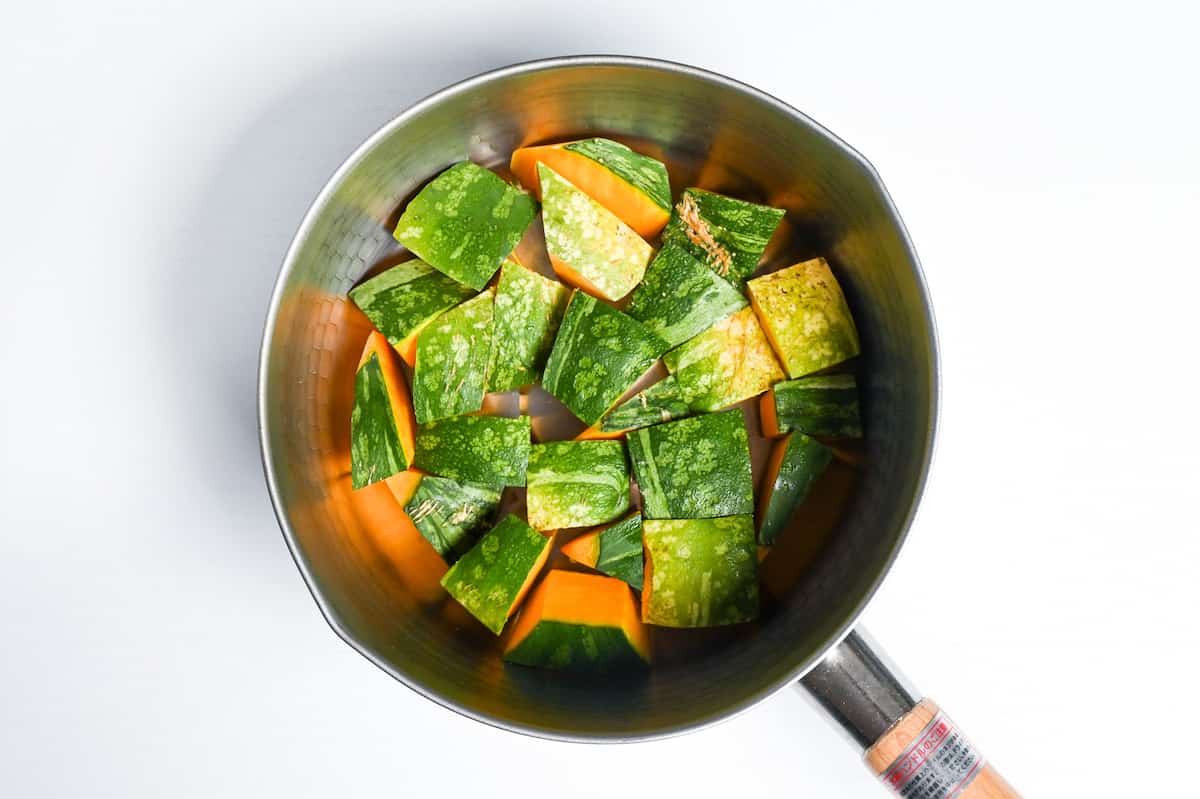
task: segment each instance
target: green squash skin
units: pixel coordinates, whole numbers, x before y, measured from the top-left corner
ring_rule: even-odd
[[[405,507],[405,511],[422,536],[429,542],[448,565],[452,565],[473,545],[499,506],[501,491],[492,488],[467,484],[431,475],[423,475],[413,496]]]
[[[786,527],[793,512],[805,500],[813,483],[823,472],[832,460],[832,451],[821,443],[797,431],[776,446],[787,446],[778,474],[775,477],[771,496],[759,522],[758,543],[765,547],[773,546],[778,536]]]
[[[566,144],[564,149],[577,153],[598,163],[632,186],[665,211],[671,211],[671,192],[667,169],[662,162],[634,151],[623,144],[605,138],[593,138]]]
[[[648,267],[642,283],[634,291],[624,311],[673,347],[677,346],[710,328],[712,324],[749,305],[743,295],[709,268],[691,256],[686,249],[675,244],[667,244],[658,253]]]
[[[643,593],[643,623],[684,628],[717,626],[746,622],[757,618],[759,607],[757,560],[753,518],[747,514],[722,518],[679,520],[645,520],[644,525],[645,548],[651,567],[651,583],[648,594]]]
[[[351,416],[351,467],[352,489],[359,489],[405,470],[408,466],[392,410],[378,355],[373,352],[356,374],[354,401]]]
[[[809,376],[774,385],[774,402],[780,433],[799,431],[810,435],[834,438],[862,438],[858,391],[854,376],[850,375]]]
[[[492,352],[493,297],[489,290],[443,314],[423,330],[418,338],[413,383],[413,410],[418,424],[481,410],[488,367]]]
[[[470,162],[461,162],[445,170],[419,192],[410,202],[398,222],[394,235],[399,242],[427,263],[456,281],[477,291],[482,289],[519,242],[537,212],[537,202],[525,191],[506,182],[493,172]]]
[[[524,485],[531,444],[530,417],[509,418],[489,416],[457,416],[417,426],[413,466],[428,473],[462,482],[495,488]]]
[[[534,530],[513,514],[509,514],[456,562],[442,578],[441,583],[448,593],[494,634],[499,635],[505,626],[509,611],[533,569],[537,566],[543,552],[552,541]]]
[[[526,478],[528,521],[534,528],[543,531],[605,524],[625,514],[630,506],[630,476],[624,445],[619,441],[556,441],[531,446]]]
[[[631,516],[613,524],[599,533],[597,540],[599,552],[596,564],[592,568],[604,574],[622,580],[638,591],[642,590],[644,573],[642,527],[642,518],[639,512]]]
[[[595,425],[623,393],[643,375],[666,349],[665,343],[629,316],[581,291],[574,291],[560,327],[543,376],[543,388],[559,400],[589,427]]]
[[[475,292],[434,269],[417,258],[390,268],[351,290],[348,296],[394,347],[418,331],[443,312],[474,296]]]
[[[664,363],[677,382],[681,394],[693,411],[713,411],[730,406],[763,393],[785,376],[753,310],[747,307],[720,321],[706,331],[664,355]]]
[[[797,378],[840,363],[859,354],[860,346],[857,330],[841,288],[825,260],[820,257],[749,281],[747,288],[764,326],[771,330],[788,377]]]
[[[785,214],[784,210],[756,204],[695,188],[687,188],[676,205],[663,233],[662,243],[681,246],[740,291],[749,276],[755,271],[770,239]]]
[[[563,284],[538,274],[511,261],[506,261],[502,268],[495,296],[492,359],[486,386],[486,392],[503,392],[518,389],[539,380],[564,312],[570,292]]]
[[[543,668],[602,673],[642,666],[646,663],[629,642],[623,630],[618,627],[588,625],[548,620],[540,622],[519,645],[504,655],[504,660],[511,663]]]
[[[641,391],[608,413],[601,422],[601,430],[605,432],[616,432],[636,429],[685,417],[692,412],[681,388],[675,378],[671,375]]]
[[[540,162],[537,166],[542,195],[543,223],[548,252],[572,268],[609,300],[617,300],[632,291],[642,279],[654,250],[631,228],[581,190]]]
[[[750,514],[754,511],[753,484],[748,440],[743,412],[736,408],[728,411],[698,416],[640,429],[628,434],[627,439],[635,476],[642,496],[642,514],[648,519],[674,519],[707,518]]]

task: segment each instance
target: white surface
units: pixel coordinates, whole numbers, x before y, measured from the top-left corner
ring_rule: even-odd
[[[500,3],[341,2],[327,6],[209,2],[26,3],[7,9],[0,39],[3,294],[0,299],[0,636],[0,795],[19,797],[474,795],[658,796],[882,796],[826,722],[790,692],[715,730],[652,745],[580,749],[501,734],[443,711],[399,686],[337,640],[323,623],[287,555],[266,499],[255,440],[254,361],[268,292],[295,225],[331,170],[370,132],[419,96],[472,72],[542,55],[604,51],[669,57],[726,72],[794,103],[870,156],[887,182],[923,258],[939,317],[945,379],[940,452],[911,543],[865,620],[913,678],[941,701],[1028,796],[1135,795],[1166,793],[1192,774],[1161,754],[1193,730],[1197,701],[1200,440],[1196,343],[1200,164],[1195,7],[1144,2],[1113,13],[1094,3],[919,4],[786,4],[786,17],[753,3]]]

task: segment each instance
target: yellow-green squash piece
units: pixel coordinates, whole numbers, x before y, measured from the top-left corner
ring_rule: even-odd
[[[754,521],[750,514],[722,518],[644,520],[643,525],[645,548],[645,584],[642,594],[642,621],[649,624],[687,628],[717,626],[751,621],[758,616],[759,601]]]
[[[664,361],[690,408],[695,411],[712,411],[727,407],[760,394],[785,377],[753,310],[746,307],[721,320],[706,331],[667,353]]]

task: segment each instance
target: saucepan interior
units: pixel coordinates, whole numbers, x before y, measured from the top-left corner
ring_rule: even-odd
[[[323,612],[341,637],[396,678],[440,703],[489,723],[532,734],[583,740],[634,740],[692,729],[742,710],[797,677],[849,628],[887,570],[911,520],[930,459],[936,400],[936,358],[932,320],[919,266],[896,212],[872,169],[845,145],[794,110],[754,90],[713,74],[662,62],[620,58],[571,58],[511,67],[453,86],[408,110],[367,142],[343,167],[315,203],[293,243],[273,297],[262,354],[260,397],[262,440],[268,480],[285,537]],[[777,571],[762,622],[681,639],[662,632],[666,658],[646,674],[587,682],[537,670],[503,666],[495,641],[470,622],[438,586],[439,564],[427,546],[388,532],[391,497],[376,490],[351,496],[348,474],[348,420],[353,368],[367,331],[345,294],[366,272],[404,257],[390,237],[400,207],[420,185],[449,164],[467,158],[500,168],[516,146],[584,135],[606,135],[643,146],[669,163],[675,191],[693,184],[787,209],[786,223],[767,255],[777,263],[824,255],[843,284],[860,330],[864,354],[857,365],[866,433],[855,475],[834,518],[802,523],[825,527],[818,541],[798,544],[790,567]]]

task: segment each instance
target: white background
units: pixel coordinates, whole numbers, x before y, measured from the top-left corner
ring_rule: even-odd
[[[931,483],[909,545],[864,621],[917,682],[942,702],[1028,796],[1187,794],[1195,769],[1168,753],[1194,733],[1199,609],[1200,345],[1200,123],[1195,5],[1150,3],[884,3],[591,3],[346,0],[328,4],[189,1],[8,4],[0,30],[0,268],[0,641],[0,795],[16,797],[309,796],[881,796],[851,750],[793,691],[709,732],[643,746],[579,748],[514,737],[459,718],[408,692],[337,640],[321,619],[284,548],[264,490],[255,435],[254,386],[260,326],[278,263],[306,206],[346,153],[411,101],[468,74],[534,57],[585,52],[640,54],[691,62],[752,83],[801,108],[869,156],[883,175],[922,255],[938,314],[945,376],[941,439]]]

